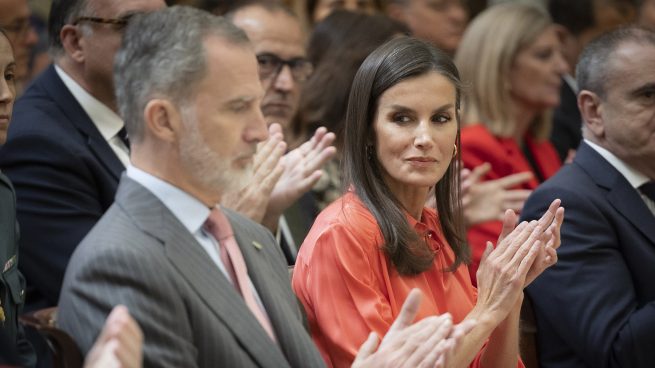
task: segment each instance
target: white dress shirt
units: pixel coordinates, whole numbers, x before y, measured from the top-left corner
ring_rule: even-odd
[[[194,237],[230,283],[234,284],[225,267],[218,250],[219,245],[217,240],[209,233],[204,228],[204,224],[210,214],[210,209],[197,199],[184,191],[150,174],[131,165],[127,165],[126,175],[130,178],[143,186],[155,195],[172,213]],[[266,312],[257,291],[249,277],[248,278],[250,285],[256,300],[265,315]]]
[[[650,178],[631,167],[624,162],[608,150],[586,139],[583,140],[613,166],[629,183],[639,194],[653,214],[655,214],[655,202],[642,193],[639,189],[640,186],[650,181]]]
[[[87,114],[98,129],[101,135],[105,140],[126,168],[129,164],[129,150],[117,134],[123,128],[124,124],[123,120],[111,109],[91,95],[74,80],[62,69],[55,64],[55,71],[62,80],[65,85]]]

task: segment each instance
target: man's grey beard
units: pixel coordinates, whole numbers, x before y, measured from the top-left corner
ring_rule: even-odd
[[[203,187],[219,193],[235,192],[240,190],[248,183],[252,176],[252,164],[241,170],[236,170],[231,167],[231,160],[222,157],[210,148],[205,142],[200,132],[194,107],[181,108],[183,120],[186,131],[182,137],[180,143],[180,158],[183,166],[191,175],[194,181]]]

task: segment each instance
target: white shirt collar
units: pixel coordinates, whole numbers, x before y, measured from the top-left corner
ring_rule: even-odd
[[[96,126],[103,138],[108,141],[114,137],[124,125],[123,121],[116,113],[90,94],[74,80],[62,69],[55,64],[55,70],[65,85],[87,114]]]
[[[195,234],[200,230],[210,213],[210,209],[197,199],[186,192],[146,172],[129,164],[126,171],[127,176],[142,185],[153,193],[173,214],[187,229],[190,233]]]
[[[583,140],[606,160],[618,171],[623,175],[633,188],[638,189],[642,185],[650,181],[648,177],[628,165],[608,150],[586,139]]]

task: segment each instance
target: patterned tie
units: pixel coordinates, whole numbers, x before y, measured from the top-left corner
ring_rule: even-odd
[[[221,259],[232,279],[233,283],[251,311],[274,342],[276,340],[272,327],[269,320],[262,310],[262,308],[256,301],[250,284],[246,265],[242,254],[233,234],[229,221],[218,207],[214,207],[205,223],[205,227],[215,238],[219,244],[219,251]]]
[[[639,189],[642,193],[653,201],[655,201],[655,181],[650,181],[640,186]]]

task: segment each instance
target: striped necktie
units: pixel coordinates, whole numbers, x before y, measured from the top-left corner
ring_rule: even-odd
[[[243,256],[234,236],[232,228],[229,221],[221,210],[217,207],[212,209],[205,225],[206,230],[212,234],[218,242],[218,246],[221,259],[226,268],[228,273],[232,279],[232,283],[243,298],[250,310],[274,342],[276,341],[274,332],[270,322],[259,303],[255,300],[255,296],[251,287],[247,269]]]

